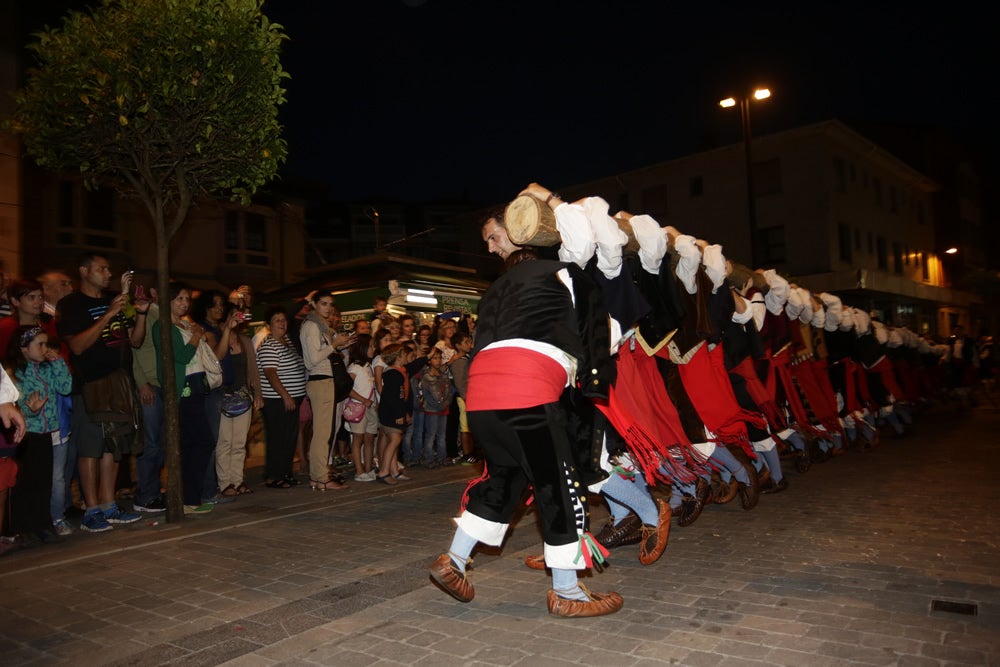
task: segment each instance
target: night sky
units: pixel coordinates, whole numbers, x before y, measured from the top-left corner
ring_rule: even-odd
[[[998,62],[991,21],[960,4],[880,7],[847,3],[772,4],[764,10],[746,3],[726,3],[403,0],[358,0],[326,3],[271,0],[264,9],[272,19],[284,25],[290,37],[283,63],[291,75],[283,114],[290,150],[285,179],[327,182],[332,199],[383,197],[409,199],[464,197],[488,203],[506,200],[533,179],[555,188],[741,140],[738,113],[719,109],[717,100],[765,84],[773,90],[773,98],[752,108],[753,133],[762,134],[834,118],[850,122],[889,122],[946,128],[971,146],[998,148],[993,109],[983,100],[997,75],[985,70]]]
[[[752,108],[755,136],[834,118],[850,123],[893,123],[944,128],[968,146],[995,155],[1000,148],[993,98],[998,54],[994,20],[973,3],[893,4],[839,2],[765,3],[557,0],[266,0],[265,12],[290,34],[282,64],[291,76],[282,116],[291,153],[282,173],[286,185],[315,182],[339,200],[465,198],[484,205],[506,201],[532,179],[557,188],[741,140],[738,112],[717,107],[717,100],[764,84],[773,89],[773,98]],[[17,0],[18,18],[29,26],[55,22],[68,7],[87,6],[82,0]]]

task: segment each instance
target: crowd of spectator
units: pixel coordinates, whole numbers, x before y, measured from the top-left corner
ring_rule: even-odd
[[[316,491],[343,490],[355,482],[376,482],[390,486],[411,481],[407,468],[479,463],[464,417],[463,395],[475,321],[471,315],[391,314],[386,298],[376,298],[372,311],[344,325],[334,295],[317,289],[294,304],[266,304],[261,322],[252,323],[253,291],[245,284],[227,293],[171,281],[167,295],[137,282],[130,271],[117,275],[106,257],[92,253],[80,258],[77,281],[62,271],[49,271],[35,280],[4,281],[0,295],[0,413],[4,427],[0,433],[0,555],[37,544],[61,542],[76,532],[104,532],[167,511],[166,488],[173,481],[181,484],[185,516],[201,516],[262,487],[285,490],[306,484]],[[167,424],[163,391],[168,367],[174,376],[181,470],[179,480],[169,480],[165,469]],[[246,477],[253,422],[259,418],[263,426],[264,461],[260,477]],[[161,348],[161,328],[169,326],[170,356]]]

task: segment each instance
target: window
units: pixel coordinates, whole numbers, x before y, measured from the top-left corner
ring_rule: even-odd
[[[874,254],[874,237],[873,232],[869,231],[867,234],[867,251],[869,255]]]
[[[75,202],[74,191],[74,183],[69,181],[62,181],[59,187],[59,213],[58,226],[61,228],[71,229],[75,227],[74,202]],[[71,240],[73,235],[70,235]],[[72,243],[72,240],[68,242]]]
[[[759,247],[762,254],[761,262],[765,264],[776,264],[785,262],[785,231],[783,226],[780,226],[758,230]]]
[[[782,193],[782,187],[780,167],[780,160],[776,158],[768,161],[753,163],[753,186],[755,197],[759,197],[769,195]]]
[[[643,212],[660,221],[668,216],[668,193],[666,184],[661,184],[645,188],[641,192],[641,204]]]
[[[843,223],[838,223],[838,236],[839,256],[840,260],[850,263],[852,260],[852,239],[851,230],[849,226]]]
[[[854,249],[860,252],[862,248],[861,233],[860,228],[854,228]]]
[[[875,201],[877,206],[882,207],[883,203],[882,194],[882,189],[880,179],[873,177],[872,180],[872,185],[874,193]]]
[[[924,225],[926,221],[925,216],[924,207],[922,203],[917,203],[917,221],[919,225]]]
[[[105,250],[115,250],[123,247],[123,243],[119,236],[115,219],[114,192],[108,188],[99,188],[95,190],[85,190],[78,181],[64,181],[59,183],[56,240],[57,244],[65,246],[80,246]]]
[[[856,168],[854,163],[851,163],[849,167],[850,180],[851,184],[856,183],[857,179]]]
[[[889,197],[889,209],[891,213],[898,213],[898,206],[897,191],[895,187],[890,185],[888,189]]]
[[[84,208],[84,223],[87,229],[114,232],[113,203],[113,194],[111,190],[104,188],[93,191],[85,191]]]
[[[690,197],[693,198],[701,197],[703,194],[703,178],[700,176],[695,176],[690,179],[689,184],[689,189]]]
[[[908,246],[904,246],[903,251],[904,266],[910,266],[911,260],[911,255],[910,250]]]
[[[883,270],[887,270],[888,266],[888,259],[886,239],[880,236],[877,239],[877,264],[879,269]]]
[[[926,281],[930,281],[929,272],[929,263],[928,258],[924,257],[924,253],[919,253],[922,260],[920,263],[922,271],[922,279]]]
[[[837,187],[837,191],[841,193],[847,193],[847,178],[845,162],[842,158],[836,157],[834,159]]]
[[[248,211],[241,211],[231,210],[226,213],[224,249],[224,262],[228,264],[241,264],[259,266],[269,266],[271,261],[267,241],[267,231],[268,219],[263,215]]]
[[[897,242],[892,242],[893,264],[894,273],[899,274],[903,274],[903,248],[901,243]]]

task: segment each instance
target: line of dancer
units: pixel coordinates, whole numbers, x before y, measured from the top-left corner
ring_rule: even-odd
[[[525,561],[527,567],[552,573],[547,608],[556,616],[585,617],[614,613],[624,604],[621,594],[589,591],[578,579],[580,570],[601,569],[611,549],[638,543],[641,564],[656,563],[667,546],[671,522],[690,527],[710,504],[739,501],[744,510],[754,510],[761,494],[785,492],[789,486],[781,467],[783,457],[801,473],[855,445],[873,448],[883,426],[902,437],[913,424],[914,409],[934,386],[942,351],[907,329],[892,329],[827,293],[813,294],[769,269],[753,271],[726,260],[722,247],[662,226],[649,215],[610,214],[607,202],[597,196],[569,202],[534,182],[515,201],[534,203],[541,229],[553,225],[555,233],[514,240],[504,210],[491,212],[482,226],[482,239],[505,263],[505,272],[481,297],[466,402],[470,428],[485,452],[484,474],[465,490],[451,546],[430,567],[431,580],[460,602],[471,602],[475,591],[468,574],[476,545],[500,546],[520,505],[535,505],[545,548]],[[604,499],[611,518],[595,535],[590,532],[588,499]]]

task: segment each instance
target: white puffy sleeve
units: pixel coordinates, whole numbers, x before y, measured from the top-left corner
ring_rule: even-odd
[[[679,235],[674,242],[674,247],[680,257],[676,270],[676,274],[689,294],[697,294],[696,274],[701,261],[701,253],[695,242],[694,237],[689,235]]]
[[[780,314],[789,297],[790,287],[788,282],[773,269],[768,269],[763,272],[765,281],[769,288],[767,292],[764,296],[765,305],[770,312],[775,315]]]
[[[609,216],[609,204],[600,197],[590,197],[584,201],[584,209],[591,226],[593,240],[596,244],[597,262],[597,268],[609,279],[613,279],[620,274],[622,263],[622,248],[628,241],[628,237],[619,227],[616,221]]]
[[[661,263],[667,251],[667,237],[665,231],[654,218],[648,215],[637,215],[628,220],[639,245],[638,257],[644,270],[655,275],[659,272]]]
[[[596,244],[593,237],[593,232],[584,207],[574,203],[562,203],[554,210],[557,230],[561,238],[561,244],[558,251],[558,256],[561,261],[575,263],[582,269],[594,254]]]
[[[723,246],[716,244],[707,246],[703,251],[702,256],[702,262],[705,268],[706,273],[711,280],[713,285],[712,293],[715,294],[719,287],[723,285],[726,275],[725,258],[723,254]]]
[[[831,332],[836,331],[840,324],[843,310],[843,306],[840,298],[834,295],[824,292],[819,295],[823,303],[826,310],[826,315],[824,329]]]

